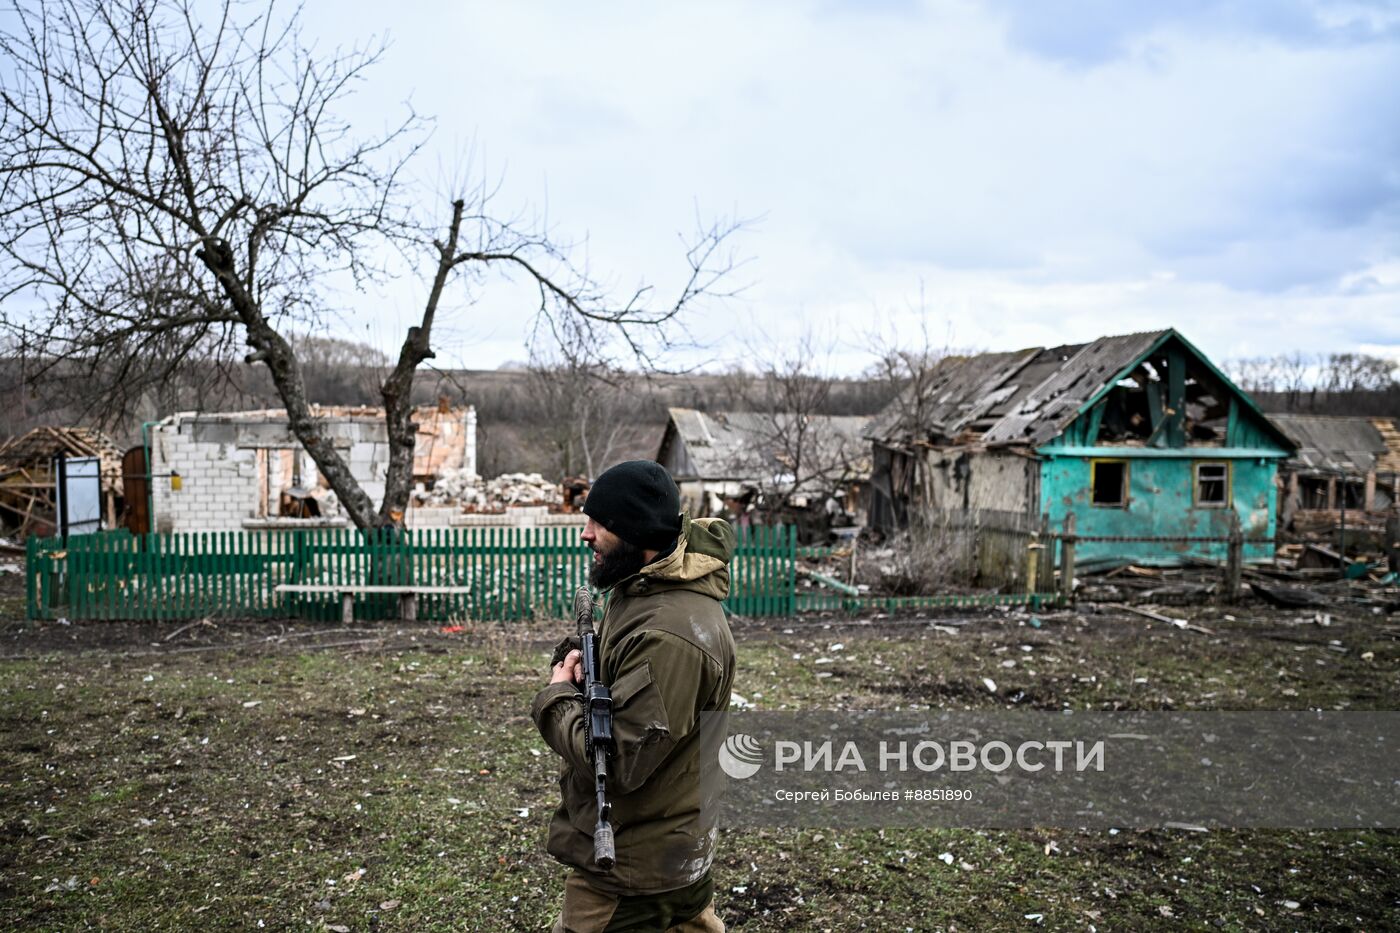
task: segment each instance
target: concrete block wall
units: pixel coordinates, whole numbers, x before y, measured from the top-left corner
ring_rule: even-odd
[[[318,483],[319,474],[312,459],[291,435],[284,420],[255,413],[225,415],[186,413],[169,417],[150,430],[152,486],[155,530],[165,532],[233,531],[266,523],[267,516],[260,515],[264,484],[268,484],[268,508],[275,518],[278,491],[285,485],[285,450],[295,450],[303,485],[317,490],[323,519],[344,516],[336,495]],[[329,422],[328,435],[349,466],[353,476],[377,507],[384,495],[389,452],[383,421],[354,416]],[[465,414],[465,450],[460,452],[464,465],[474,473],[476,465],[476,411],[468,408]],[[172,491],[169,476],[174,471],[181,475],[182,489]],[[427,523],[447,524],[446,516],[423,516]],[[265,452],[266,465],[259,467],[259,452]],[[273,471],[272,483],[268,483],[268,470]]]
[[[257,517],[259,481],[256,450],[227,444],[198,443],[192,436],[190,422],[173,419],[151,429],[152,490],[156,531],[167,532],[227,531],[241,530],[244,519]],[[182,489],[173,491],[169,474],[180,473]]]
[[[201,441],[195,437],[198,420],[188,416],[175,416],[150,429],[155,530],[161,532],[203,532],[243,530],[245,523],[258,523],[263,483],[267,480],[258,465],[259,448],[228,442]],[[389,446],[370,439],[356,439],[340,451],[350,463],[353,475],[376,504],[383,498]],[[299,469],[305,485],[314,485],[318,475],[313,461],[303,449],[295,448],[302,461]],[[323,516],[329,518],[342,514],[338,499],[327,489],[320,498]],[[275,514],[278,483],[274,480],[269,496],[268,509]],[[179,472],[183,488],[173,491],[168,473]],[[275,455],[280,448],[268,447]]]

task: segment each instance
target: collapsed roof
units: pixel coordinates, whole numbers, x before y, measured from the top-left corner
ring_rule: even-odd
[[[1299,446],[1292,463],[1302,471],[1355,476],[1363,476],[1374,471],[1380,473],[1400,473],[1400,419],[1302,414],[1274,414],[1269,419]]]
[[[112,440],[100,431],[83,427],[57,427],[47,426],[33,429],[25,434],[10,439],[0,446],[0,474],[7,475],[18,471],[38,468],[46,474],[54,456],[61,451],[70,458],[95,457],[99,459],[103,488],[117,489],[121,488],[121,467],[122,453]]]

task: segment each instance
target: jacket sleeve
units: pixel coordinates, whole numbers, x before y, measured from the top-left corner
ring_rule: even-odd
[[[697,714],[715,679],[714,662],[692,644],[667,632],[644,631],[628,639],[618,647],[611,690],[614,704],[613,732],[617,748],[610,761],[609,786],[622,794],[638,789],[695,725]],[[586,772],[590,769],[585,753],[585,717],[581,691],[570,684],[549,685],[536,696],[532,708],[532,717],[546,743],[576,769]]]

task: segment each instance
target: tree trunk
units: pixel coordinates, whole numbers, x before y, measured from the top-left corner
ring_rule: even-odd
[[[446,240],[437,243],[438,264],[420,325],[410,328],[401,349],[397,364],[381,388],[389,443],[389,462],[386,474],[384,497],[378,514],[378,525],[385,527],[402,528],[411,492],[417,428],[412,419],[412,388],[417,367],[424,361],[435,356],[430,345],[433,320],[448,277],[454,264],[464,209],[464,199],[453,201],[453,212]]]
[[[321,422],[314,416],[306,396],[304,381],[294,351],[284,338],[268,324],[256,302],[243,286],[236,273],[232,249],[222,239],[209,239],[197,253],[198,257],[215,276],[246,329],[246,343],[255,351],[247,357],[249,362],[262,361],[267,367],[286,408],[290,429],[312,458],[356,526],[362,529],[373,527],[375,520],[373,504],[353,476],[349,467],[336,451],[324,433]]]

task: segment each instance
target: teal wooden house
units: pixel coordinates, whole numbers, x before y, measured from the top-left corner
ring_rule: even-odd
[[[911,387],[872,423],[873,459],[871,525],[886,530],[907,525],[914,510],[989,510],[1041,517],[1057,531],[1074,515],[1080,562],[1117,561],[1169,565],[1190,557],[1224,559],[1233,519],[1237,517],[1244,535],[1246,561],[1272,560],[1280,465],[1296,447],[1202,352],[1174,330],[1100,338],[1087,344],[945,358],[920,385]]]

